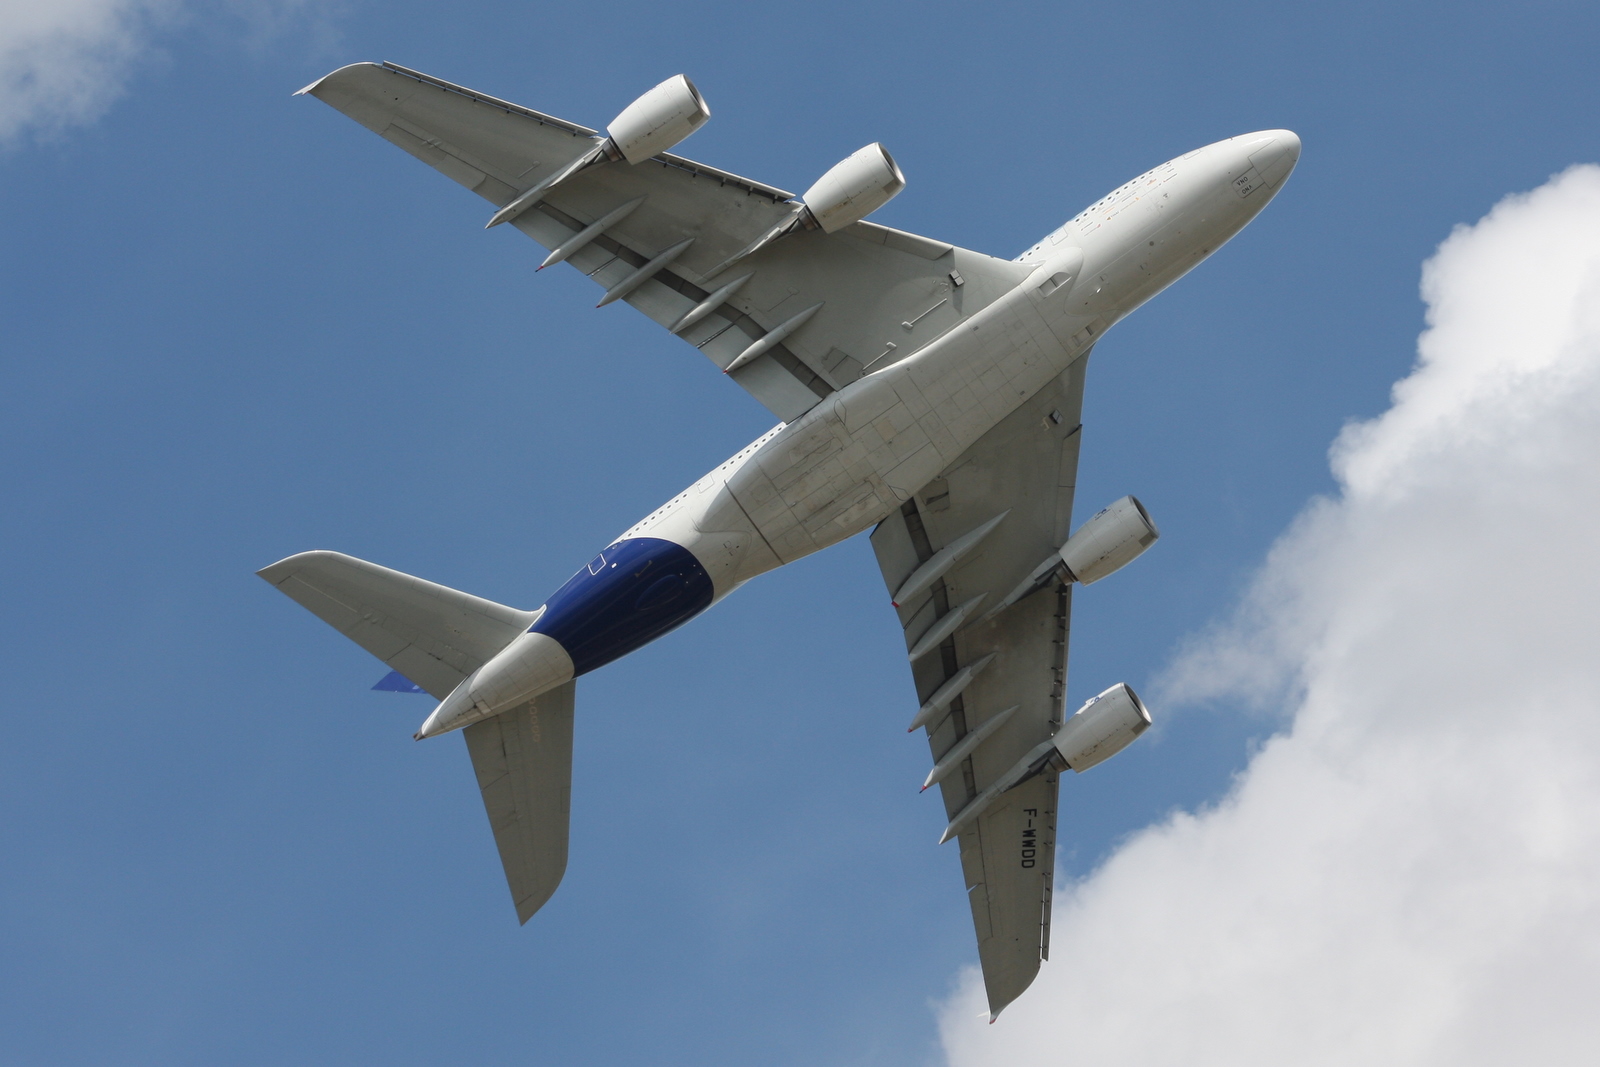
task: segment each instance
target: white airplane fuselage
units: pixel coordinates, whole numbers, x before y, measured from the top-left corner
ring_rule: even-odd
[[[1287,130],[1242,135],[1198,149],[1160,165],[1110,193],[1017,258],[1034,269],[1014,289],[909,356],[846,386],[798,419],[763,435],[626,531],[548,600],[531,629],[465,681],[432,714],[418,736],[432,736],[487,717],[609,662],[684,623],[753,577],[837,543],[875,525],[951,465],[982,436],[1086,353],[1111,326],[1198,264],[1245,226],[1275,195],[1299,158],[1300,139]]]

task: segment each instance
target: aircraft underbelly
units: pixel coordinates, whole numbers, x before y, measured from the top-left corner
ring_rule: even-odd
[[[871,527],[956,461],[990,429],[1057,376],[1099,336],[1100,329],[1051,305],[1031,287],[1026,287],[905,362],[860,381],[783,431],[729,480],[728,489],[780,561],[789,563]]]

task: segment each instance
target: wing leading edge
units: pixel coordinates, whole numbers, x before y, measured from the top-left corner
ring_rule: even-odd
[[[908,649],[914,652],[965,606],[982,597],[963,621],[911,665],[933,759],[960,761],[939,782],[948,819],[1052,732],[1062,720],[1070,623],[1071,586],[1060,585],[1042,591],[987,619],[983,615],[1067,537],[1076,477],[1086,355],[1074,363],[1058,380],[994,428],[944,473],[873,531],[872,543],[891,596],[936,554],[1004,514],[1003,518],[938,579],[897,606]],[[1010,790],[959,833],[958,842],[990,1008],[994,1017],[1029,986],[1048,954],[1059,778],[1048,772]],[[962,746],[1001,715],[1006,718],[963,758]],[[951,687],[961,689],[948,703],[929,711]]]

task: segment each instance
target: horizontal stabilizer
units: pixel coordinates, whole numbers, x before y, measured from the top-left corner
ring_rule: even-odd
[[[532,625],[538,613],[521,611],[334,551],[310,551],[291,556],[256,573],[437,699],[443,699],[466,677]]]
[[[427,692],[440,699],[532,625],[539,612],[524,612],[336,552],[312,551],[289,557],[258,572],[260,576],[394,668],[373,689],[400,692]],[[547,901],[563,877],[567,860],[575,684],[571,682],[467,728],[463,732],[519,919],[524,922]]]
[[[552,895],[562,879],[567,861],[575,689],[572,681],[501,714],[466,727],[463,731],[520,923],[525,923]]]

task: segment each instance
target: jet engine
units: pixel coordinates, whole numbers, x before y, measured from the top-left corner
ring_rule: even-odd
[[[608,138],[600,139],[580,155],[520,194],[491,217],[486,229],[508,222],[539,202],[555,188],[590,167],[621,159],[635,165],[670,149],[694,132],[710,118],[709,109],[693,84],[681,73],[661,83],[642,95],[620,113],[607,128]]]
[[[1140,502],[1130,494],[1116,501],[1095,515],[1074,532],[1060,550],[1060,558],[1074,579],[1086,585],[1117,571],[1137,557],[1159,538],[1159,531]]]
[[[882,144],[874,143],[861,148],[830,169],[809,188],[801,199],[822,230],[831,233],[860,220],[886,203],[906,187],[905,177]]]
[[[1133,690],[1124,683],[1118,683],[1087,702],[1055,732],[1050,742],[1066,765],[1076,772],[1081,772],[1109,758],[1122,750],[1151,725],[1151,716]]]
[[[1140,502],[1131,495],[1117,500],[1087,521],[1054,553],[1041,563],[984,617],[992,617],[1029,595],[1045,587],[1054,579],[1089,584],[1115,572],[1140,555],[1159,538],[1159,532]]]
[[[1108,759],[1125,748],[1151,725],[1151,717],[1133,690],[1124,683],[1118,683],[1088,701],[1047,739],[1041,742],[973,799],[951,819],[940,841],[941,845],[957,835],[1001,795],[1039,774],[1068,768],[1080,773]]]
[[[685,75],[679,74],[648,90],[620,113],[606,128],[613,147],[632,165],[669,150],[700,128],[710,117],[709,108],[695,86]]]

